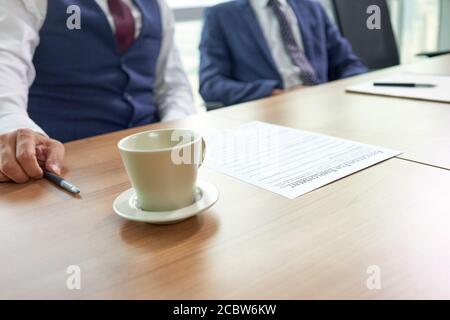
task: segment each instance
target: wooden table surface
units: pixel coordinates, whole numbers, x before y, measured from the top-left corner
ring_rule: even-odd
[[[323,96],[313,97],[314,88],[300,93],[292,93],[280,98],[265,100],[242,106],[195,116],[177,122],[148,126],[74,142],[66,145],[67,178],[80,187],[83,193],[80,198],[73,197],[43,180],[22,185],[0,184],[0,298],[63,298],[215,299],[386,298],[450,298],[450,200],[450,171],[397,158],[372,167],[293,200],[288,199],[205,168],[200,169],[200,178],[216,184],[220,191],[220,198],[215,206],[198,216],[175,225],[157,226],[127,221],[114,214],[111,203],[123,191],[130,187],[116,145],[120,138],[137,131],[167,127],[189,127],[201,130],[232,127],[244,121],[253,113],[256,119],[279,123],[403,150],[406,157],[416,157],[445,166],[449,150],[440,150],[446,140],[433,140],[433,157],[426,157],[422,139],[411,145],[406,143],[405,132],[414,133],[410,121],[389,129],[384,123],[377,134],[376,126],[362,116],[386,121],[376,106],[383,108],[373,97],[354,95],[359,102],[372,101],[358,107],[356,101],[348,104],[349,111],[335,99],[336,115],[345,124],[332,120],[332,110],[322,107]],[[420,121],[431,123],[431,119],[412,116],[424,136],[446,131],[443,124],[448,104],[425,104],[421,106],[440,129],[428,130]],[[67,290],[67,266],[76,265],[81,268],[81,290]],[[366,284],[369,266],[377,266],[381,272],[381,290],[369,290]],[[412,113],[421,113],[415,101],[402,102],[396,98],[391,108],[405,113],[408,104]],[[298,104],[306,111],[299,111],[291,101],[298,97]],[[279,110],[269,119],[270,104]],[[330,95],[338,95],[332,89],[340,84],[329,84]],[[309,106],[315,98],[318,102],[318,111]],[[350,112],[355,112],[355,121],[350,118]]]
[[[450,169],[450,104],[349,93],[345,93],[345,88],[352,84],[374,80],[384,76],[401,72],[419,72],[430,73],[439,71],[438,66],[450,76],[450,54],[414,64],[391,68],[380,71],[311,88],[291,92],[280,96],[222,109],[212,112],[217,116],[244,121],[258,120],[305,130],[313,131],[362,142],[392,148],[405,153],[399,157],[444,168]]]

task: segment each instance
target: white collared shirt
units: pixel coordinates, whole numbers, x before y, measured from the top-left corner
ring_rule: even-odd
[[[33,57],[35,50],[39,43],[39,32],[45,20],[48,0],[6,0],[0,2],[0,134],[12,131],[19,128],[29,128],[38,132],[44,133],[42,129],[29,118],[27,113],[28,91],[35,78],[35,69],[33,63]],[[157,65],[157,76],[155,84],[155,101],[159,108],[159,112],[162,120],[167,121],[181,118],[198,111],[193,102],[192,90],[182,65],[178,51],[174,43],[174,30],[175,24],[172,12],[164,0],[158,0],[160,9],[163,29],[163,39]],[[142,25],[142,17],[140,12],[131,0],[122,0],[130,6],[136,25],[136,37],[139,33]],[[115,28],[112,16],[109,12],[107,0],[95,0],[105,13],[114,33]]]
[[[268,0],[250,0],[252,7],[255,12],[274,61],[283,80],[285,89],[288,89],[298,85],[302,84],[299,74],[300,74],[299,68],[293,64],[291,59],[286,51],[282,41],[279,23],[272,9],[268,5]],[[303,51],[303,43],[297,18],[291,7],[286,0],[279,0],[281,5],[281,9],[287,16],[289,23],[294,34],[295,41]]]

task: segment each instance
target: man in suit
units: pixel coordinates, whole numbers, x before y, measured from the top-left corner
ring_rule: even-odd
[[[304,86],[310,86],[367,72],[366,67],[352,51],[350,44],[342,37],[320,4],[311,0],[237,0],[213,6],[205,11],[204,25],[200,47],[201,58],[200,69],[200,92],[205,101],[230,105],[274,95],[293,88]]]
[[[0,2],[0,181],[26,182],[31,178],[42,178],[44,169],[60,174],[64,152],[64,142],[160,121],[177,119],[196,112],[190,86],[183,70],[178,52],[174,44],[174,20],[171,12],[164,0],[8,0]]]

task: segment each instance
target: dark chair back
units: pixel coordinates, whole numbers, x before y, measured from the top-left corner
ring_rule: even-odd
[[[358,55],[371,70],[375,70],[397,65],[400,63],[398,50],[390,18],[389,10],[386,0],[332,0],[334,10],[337,24],[342,34],[351,44],[356,55]],[[381,29],[369,29],[367,26],[367,20],[373,13],[367,13],[368,6],[375,5],[380,8],[381,22]]]

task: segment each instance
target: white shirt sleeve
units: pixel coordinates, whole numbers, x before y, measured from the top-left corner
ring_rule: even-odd
[[[45,18],[47,0],[9,0],[0,2],[0,134],[9,132],[19,128],[29,128],[37,132],[44,134],[43,130],[30,119],[27,113],[28,95],[28,91],[35,77],[35,71],[32,60],[36,48],[39,42],[39,31]]]
[[[155,101],[159,108],[160,115],[162,121],[167,121],[179,119],[191,114],[197,113],[199,109],[195,106],[192,93],[192,89],[190,85],[182,64],[178,50],[174,44],[175,23],[172,11],[168,6],[165,0],[159,0],[163,31],[163,39],[157,65],[157,76],[155,84]]]

